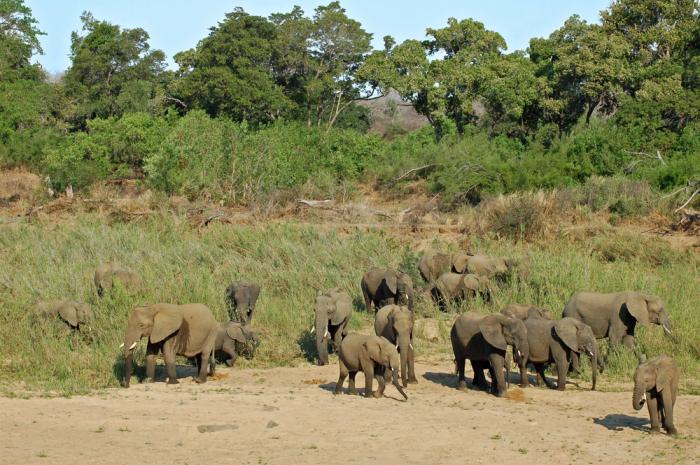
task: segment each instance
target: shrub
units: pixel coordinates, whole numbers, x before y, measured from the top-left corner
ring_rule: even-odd
[[[543,193],[539,192],[534,194],[526,193],[499,197],[483,202],[479,209],[486,219],[486,228],[496,233],[500,236],[518,240],[531,240],[543,234],[546,229],[548,214],[551,207],[549,201]]]

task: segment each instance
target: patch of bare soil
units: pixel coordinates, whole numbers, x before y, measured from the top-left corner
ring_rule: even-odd
[[[26,207],[26,205],[31,199],[33,195],[41,185],[41,178],[34,174],[24,170],[18,169],[0,170],[0,211],[10,211],[14,212]]]
[[[498,398],[481,391],[458,392],[450,361],[417,363],[418,385],[409,385],[407,402],[389,385],[382,400],[332,394],[338,374],[337,364],[322,367],[308,366],[262,370],[221,369],[218,377],[201,386],[185,378],[176,386],[160,382],[104,391],[93,396],[48,399],[42,398],[20,399],[0,398],[2,437],[0,464],[115,464],[139,463],[203,465],[217,463],[248,464],[297,464],[342,463],[433,464],[496,463],[637,464],[642,463],[697,464],[700,456],[700,396],[680,396],[675,411],[679,438],[650,434],[647,410],[633,411],[630,392],[590,392],[586,383],[568,386],[565,392],[536,388],[520,389],[512,386],[508,398]],[[362,375],[358,373],[358,387],[363,385]]]

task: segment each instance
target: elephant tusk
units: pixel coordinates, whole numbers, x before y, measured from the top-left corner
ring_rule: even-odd
[[[124,347],[125,344],[123,343],[121,343],[119,347],[120,349]]]
[[[522,355],[520,351],[518,350],[520,349],[516,349],[517,356],[518,358],[522,358]]]
[[[412,350],[414,350],[413,346],[411,346],[413,345],[409,343],[409,348]]]
[[[133,350],[137,345],[138,342],[134,342],[129,348],[129,350]]]
[[[666,326],[662,326],[664,330],[668,335],[672,335],[672,333],[670,329]]]
[[[329,336],[329,332],[327,328],[324,334],[324,339],[328,337]]]
[[[313,334],[315,331],[315,326],[312,326],[310,330],[310,334]]]

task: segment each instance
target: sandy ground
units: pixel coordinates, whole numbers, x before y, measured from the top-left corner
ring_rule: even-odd
[[[219,463],[243,464],[382,463],[389,464],[540,463],[587,464],[700,463],[700,396],[680,396],[676,409],[676,424],[680,433],[679,438],[649,434],[647,410],[633,411],[630,392],[589,392],[587,382],[563,392],[537,388],[512,388],[506,400],[478,391],[460,392],[455,389],[456,377],[450,374],[450,362],[417,363],[419,384],[408,386],[409,401],[404,401],[393,387],[388,386],[384,399],[367,399],[355,396],[332,394],[338,371],[337,364],[263,370],[220,369],[206,385],[198,385],[185,377],[179,385],[135,384],[129,389],[104,390],[92,396],[65,398],[0,398],[0,464],[174,464],[203,465]],[[358,374],[358,386],[362,385],[362,376]]]

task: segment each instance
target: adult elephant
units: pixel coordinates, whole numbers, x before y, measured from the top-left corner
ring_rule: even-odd
[[[244,324],[250,324],[255,310],[255,306],[261,290],[260,286],[254,283],[246,282],[233,282],[227,288],[225,293],[227,302],[228,302],[230,311],[230,320]]]
[[[539,318],[549,320],[553,319],[551,312],[543,308],[526,304],[509,304],[500,310],[500,313],[506,316],[522,320],[525,320],[529,318]]]
[[[116,282],[119,282],[124,289],[130,292],[139,291],[142,287],[142,281],[139,275],[133,271],[115,262],[107,262],[99,265],[95,270],[94,277],[94,281],[97,290],[98,296],[102,297],[105,292],[109,292],[113,287]]]
[[[573,354],[585,353],[591,357],[592,375],[592,391],[596,386],[598,357],[598,349],[596,340],[590,327],[581,321],[567,317],[560,320],[554,321],[541,318],[527,318],[524,322],[526,328],[529,351],[528,361],[533,364],[538,375],[538,384],[542,382],[552,389],[553,387],[546,379],[544,371],[550,363],[556,363],[558,379],[556,388],[561,391],[565,390],[566,377]],[[519,363],[521,374],[521,382],[523,387],[527,387],[529,383],[525,364]]]
[[[328,343],[330,339],[333,343],[334,348],[337,352],[343,339],[347,334],[347,329],[352,313],[352,299],[348,293],[339,288],[334,288],[326,292],[317,296],[314,309],[315,313],[315,320],[314,325],[311,329],[311,333],[315,332],[316,344],[319,359],[318,362],[319,366],[328,364]]]
[[[224,360],[228,367],[233,366],[238,356],[244,354],[252,358],[260,342],[258,334],[248,326],[238,322],[228,321],[219,323],[214,350],[216,355],[217,352],[226,354],[229,357]]]
[[[375,268],[365,273],[362,278],[361,284],[366,310],[369,311],[374,304],[375,311],[379,310],[382,306],[390,304],[406,304],[411,311],[413,311],[414,292],[413,283],[409,275],[400,271],[384,268]]]
[[[418,263],[418,268],[422,278],[423,278],[426,283],[430,284],[443,274],[451,270],[451,257],[447,254],[439,252],[429,252],[423,255]]]
[[[562,316],[575,318],[590,326],[596,338],[600,339],[608,337],[611,346],[622,342],[626,347],[633,348],[635,344],[634,332],[637,324],[646,325],[650,323],[661,325],[668,334],[672,333],[671,323],[662,300],[656,296],[633,291],[626,291],[613,293],[581,292],[575,293],[566,304]]]
[[[474,298],[478,295],[485,301],[490,301],[491,296],[490,291],[490,281],[487,277],[471,274],[462,274],[449,272],[441,275],[430,290],[432,298],[441,309],[445,310],[447,303],[455,303]]]
[[[375,332],[377,336],[382,336],[397,347],[400,355],[400,368],[403,387],[406,387],[408,383],[418,383],[415,373],[415,357],[413,343],[414,313],[406,307],[395,305],[389,305],[380,309],[375,316]]]
[[[385,387],[385,374],[387,369],[391,372],[392,383],[403,397],[407,400],[407,396],[398,380],[399,355],[396,347],[383,337],[367,335],[351,334],[342,341],[339,352],[339,365],[340,371],[334,394],[340,393],[345,379],[349,376],[348,394],[357,394],[355,387],[355,378],[358,371],[362,371],[365,378],[365,397],[373,397],[378,398],[382,397]],[[372,392],[372,386],[374,377],[378,383],[378,391]]]
[[[455,257],[453,261],[452,268],[452,272],[464,274],[467,273],[499,279],[506,277],[513,273],[519,262],[517,259],[505,257],[494,257],[481,254],[472,255],[462,254]]]
[[[132,371],[132,361],[133,351],[141,337],[148,337],[146,352],[146,377],[153,381],[155,373],[155,360],[158,353],[163,352],[169,384],[177,384],[176,369],[176,354],[190,358],[195,357],[199,369],[197,382],[204,383],[207,379],[207,365],[214,371],[213,354],[217,336],[218,324],[209,308],[201,304],[176,305],[172,304],[159,303],[153,305],[137,307],[132,310],[128,322],[124,343],[125,371],[124,386],[129,388]]]
[[[55,301],[39,302],[36,307],[35,312],[36,316],[43,319],[59,317],[63,321],[70,327],[79,330],[89,325],[93,318],[93,314],[91,308],[88,304],[82,302],[67,300],[53,300]]]
[[[466,312],[457,318],[451,330],[451,341],[459,378],[459,384],[458,389],[466,391],[465,364],[466,359],[470,359],[474,373],[473,385],[479,387],[488,387],[483,370],[489,368],[492,380],[491,391],[501,397],[506,394],[506,386],[504,374],[506,352],[508,345],[512,346],[521,363],[527,364],[529,351],[525,324],[520,320],[509,318],[500,314],[483,315],[473,312]]]

